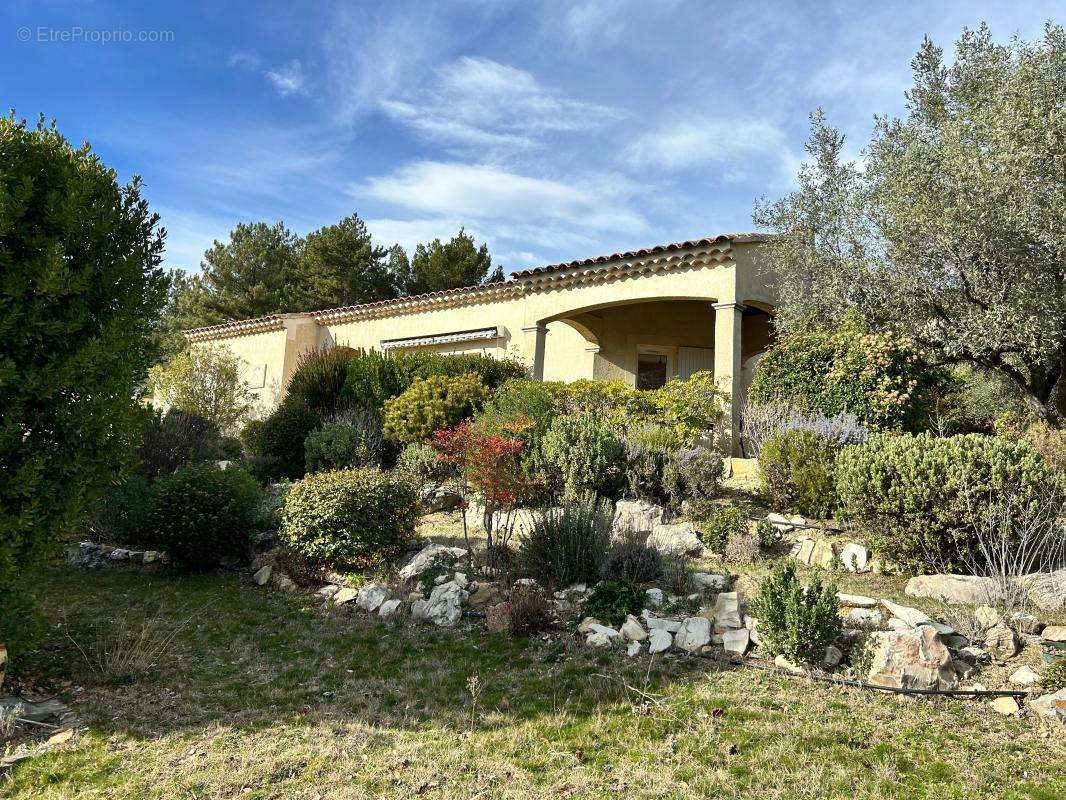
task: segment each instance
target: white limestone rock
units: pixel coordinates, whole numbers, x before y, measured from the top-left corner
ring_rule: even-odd
[[[869,608],[854,608],[846,615],[846,620],[851,627],[866,628],[877,628],[883,623],[884,619],[880,611]]]
[[[457,584],[453,582],[448,582],[434,587],[428,599],[421,599],[412,604],[412,616],[417,619],[422,619],[430,621],[441,627],[450,627],[455,625],[462,616],[462,603],[468,598],[468,593]]]
[[[912,597],[933,599],[949,604],[988,605],[996,603],[1001,598],[1001,589],[997,582],[991,578],[956,574],[931,574],[912,577],[906,584],[905,593]]]
[[[876,608],[878,601],[874,598],[861,595],[841,593],[837,592],[837,599],[840,605],[850,607],[867,609]]]
[[[1027,666],[1022,666],[1009,676],[1008,681],[1013,684],[1021,686],[1032,686],[1040,680],[1040,675]]]
[[[1053,693],[1046,694],[1029,701],[1029,704],[1038,715],[1048,718],[1057,719],[1062,722],[1066,722],[1066,687]]]
[[[663,507],[638,500],[623,500],[616,503],[612,529],[616,534],[652,532],[657,526],[661,525],[666,517],[666,512]]]
[[[715,626],[721,630],[744,628],[739,609],[739,596],[737,592],[722,592],[717,595],[713,613]]]
[[[648,634],[644,629],[637,618],[632,615],[628,615],[626,620],[621,628],[621,634],[628,640],[634,642],[641,642],[648,638]]]
[[[402,601],[398,599],[392,599],[383,601],[377,611],[380,618],[388,618],[393,616],[401,609]]]
[[[252,579],[255,584],[259,586],[265,586],[269,581],[274,568],[270,565],[265,565],[255,572]]]
[[[710,620],[704,617],[689,617],[684,619],[674,639],[674,644],[679,648],[691,652],[695,652],[710,642],[711,631],[710,626]]]
[[[684,555],[698,556],[703,553],[704,548],[696,528],[691,522],[679,522],[670,524],[659,524],[652,531],[647,540],[648,545],[665,553],[676,553]]]
[[[333,604],[336,606],[342,606],[356,599],[358,593],[357,590],[347,587],[343,587],[333,594]]]
[[[721,592],[728,588],[730,580],[728,576],[703,572],[694,572],[691,577],[692,585],[701,591],[714,592]]]
[[[591,617],[585,617],[578,626],[578,632],[584,635],[590,633],[593,626],[600,626],[601,622],[597,618]]]
[[[681,626],[681,621],[655,617],[645,612],[643,616],[649,630],[664,630],[670,633],[677,633]]]
[[[735,653],[740,655],[744,655],[750,643],[750,632],[745,627],[737,630],[728,630],[722,634],[722,644],[725,651]]]
[[[666,651],[672,646],[673,641],[673,637],[671,633],[665,629],[661,628],[654,628],[650,631],[649,638],[649,653],[654,654]]]
[[[388,597],[389,591],[387,585],[380,583],[374,583],[365,585],[358,590],[355,600],[357,607],[371,613],[377,610]]]
[[[922,624],[933,622],[924,612],[914,608],[900,605],[886,599],[881,599],[881,604],[892,616],[903,621],[912,627]]]
[[[399,572],[400,581],[409,581],[416,580],[422,573],[431,568],[442,564],[450,566],[460,559],[465,557],[468,553],[465,549],[457,547],[448,547],[434,543],[430,543],[425,547],[405,566]]]
[[[627,648],[627,657],[634,657],[640,653],[642,649],[642,645],[640,641],[631,641]]]
[[[664,601],[664,594],[662,590],[658,588],[652,588],[647,590],[646,595],[646,601],[649,608],[657,608],[661,606]]]

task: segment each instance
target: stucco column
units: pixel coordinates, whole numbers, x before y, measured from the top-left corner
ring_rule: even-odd
[[[523,328],[524,339],[523,350],[526,361],[531,367],[531,376],[534,380],[543,381],[544,372],[547,328],[547,324],[539,323],[533,326]]]
[[[717,386],[729,395],[727,407],[727,428],[728,440],[722,444],[727,455],[738,455],[741,401],[741,333],[743,305],[732,301],[713,304],[714,312],[714,374]]]
[[[282,314],[286,339],[282,369],[280,398],[283,398],[287,392],[288,384],[302,355],[319,347],[320,327],[310,314],[304,313]]]

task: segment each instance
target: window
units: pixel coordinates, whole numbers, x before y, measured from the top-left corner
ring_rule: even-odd
[[[669,357],[663,353],[638,351],[638,358],[636,380],[636,388],[642,390],[653,390],[662,387],[668,381]]]

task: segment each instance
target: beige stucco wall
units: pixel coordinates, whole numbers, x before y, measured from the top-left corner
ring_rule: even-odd
[[[225,325],[219,332],[193,333],[193,341],[227,346],[247,364],[248,374],[262,384],[253,389],[265,409],[277,401],[302,352],[331,344],[376,350],[389,340],[457,334],[496,326],[498,337],[431,345],[438,352],[474,352],[523,360],[536,378],[567,381],[583,378],[616,379],[634,386],[638,350],[651,347],[668,355],[670,375],[679,374],[679,348],[697,348],[726,391],[740,396],[742,364],[767,346],[773,331],[764,309],[772,305],[772,275],[756,253],[758,244],[715,241],[684,250],[644,251],[627,258],[523,274],[501,287],[480,289],[380,305],[271,318],[276,329],[233,335]]]

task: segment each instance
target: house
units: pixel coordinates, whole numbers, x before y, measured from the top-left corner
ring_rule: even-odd
[[[758,258],[761,234],[724,234],[713,237],[517,271],[504,281],[360,305],[311,312],[274,315],[185,331],[189,342],[224,345],[247,364],[248,383],[266,408],[278,402],[302,352],[330,345],[386,350],[430,349],[445,353],[478,353],[523,359],[536,379],[568,381],[584,378],[616,380],[641,388],[656,388],[675,375],[683,378],[701,369],[713,372],[720,386],[736,399],[744,397],[754,359],[772,342],[773,278]],[[739,425],[740,402],[732,403],[733,442]]]

